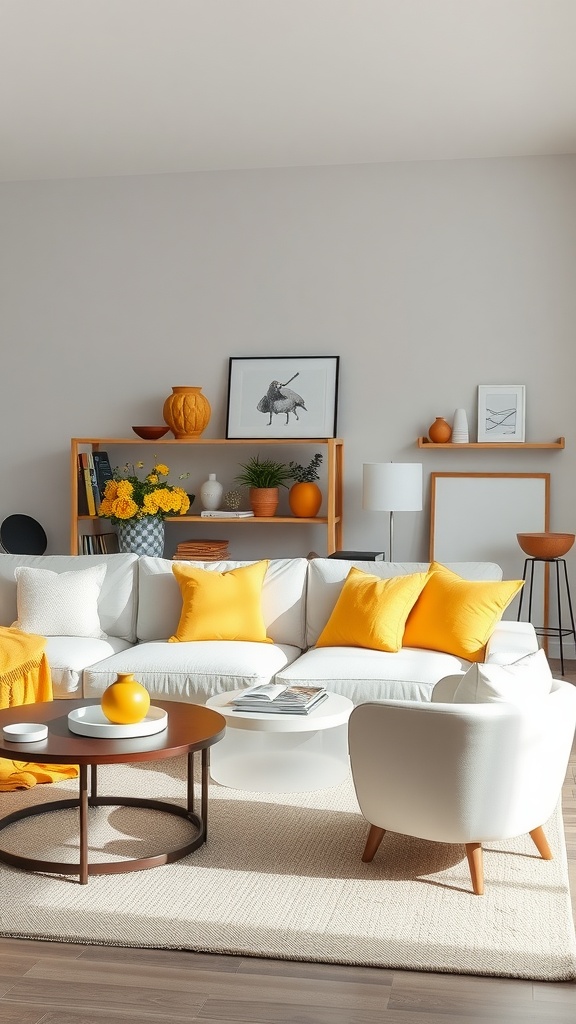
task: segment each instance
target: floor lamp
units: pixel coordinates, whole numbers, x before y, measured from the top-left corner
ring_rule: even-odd
[[[422,511],[422,465],[413,463],[405,464],[389,462],[390,463],[369,463],[363,465],[363,508],[369,511],[389,511],[389,561],[393,561],[393,514],[397,511]]]

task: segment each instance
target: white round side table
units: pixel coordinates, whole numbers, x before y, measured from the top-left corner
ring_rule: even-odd
[[[256,792],[284,792],[313,791],[338,785],[349,776],[348,739],[348,718],[354,706],[352,700],[330,692],[328,698],[307,715],[297,714],[235,711],[229,702],[241,691],[237,690],[212,696],[205,704],[225,716],[227,729],[223,740],[211,749],[210,773],[214,781],[227,787]]]

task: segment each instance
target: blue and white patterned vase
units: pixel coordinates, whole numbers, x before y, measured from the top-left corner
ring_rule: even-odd
[[[164,550],[164,538],[165,528],[164,521],[154,516],[146,516],[139,520],[129,521],[118,525],[118,542],[120,552],[128,552],[155,557],[162,557]]]

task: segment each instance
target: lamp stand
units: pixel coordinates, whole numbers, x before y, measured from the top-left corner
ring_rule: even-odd
[[[393,563],[393,515],[394,515],[393,511],[389,511],[389,561]]]

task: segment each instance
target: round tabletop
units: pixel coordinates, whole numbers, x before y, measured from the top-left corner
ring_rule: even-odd
[[[207,708],[215,709],[225,717],[228,727],[265,732],[309,732],[333,728],[346,723],[354,706],[351,700],[339,694],[328,692],[328,698],[306,714],[282,712],[236,711],[230,703],[243,690],[235,690],[210,697],[206,704]]]
[[[84,764],[124,763],[163,759],[205,748],[217,743],[223,736],[226,728],[226,721],[222,714],[202,705],[156,700],[151,703],[167,712],[168,724],[166,729],[153,735],[126,739],[113,739],[93,738],[73,733],[68,726],[68,713],[75,709],[100,703],[94,699],[62,700],[23,705],[0,710],[0,757],[43,763]],[[48,725],[47,739],[33,742],[13,742],[3,738],[2,729],[6,724],[35,723]]]

